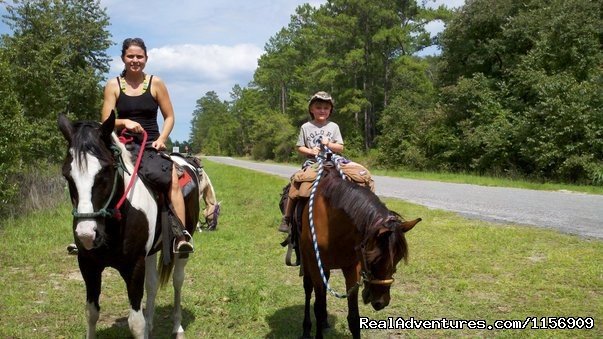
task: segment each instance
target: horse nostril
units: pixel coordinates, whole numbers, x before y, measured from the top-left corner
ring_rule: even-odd
[[[373,308],[378,311],[384,308],[385,307],[384,303],[380,301],[377,301],[372,303]]]

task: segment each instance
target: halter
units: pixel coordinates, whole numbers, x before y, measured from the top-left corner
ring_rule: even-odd
[[[114,196],[117,189],[118,178],[123,175],[124,171],[128,172],[123,161],[121,149],[115,145],[111,145],[110,147],[113,152],[113,156],[117,161],[114,166],[116,167],[112,190],[107,200],[101,209],[95,212],[87,213],[81,213],[77,212],[77,208],[73,208],[72,214],[75,219],[82,218],[113,217],[119,220],[121,217],[120,209],[123,204],[136,177],[142,157],[144,151],[144,147],[141,147],[131,179],[127,187],[119,201],[113,209],[108,208]],[[143,140],[142,145],[146,144],[147,138],[147,133],[143,129]],[[127,130],[123,129],[121,139],[126,131]]]
[[[309,200],[309,223],[313,244],[315,254],[320,274],[327,291],[337,298],[346,298],[351,293],[356,290],[365,283],[376,285],[390,286],[394,282],[394,278],[386,279],[374,279],[372,272],[368,268],[365,251],[364,242],[360,247],[362,263],[361,279],[344,294],[338,293],[331,288],[325,274],[320,256],[320,252],[318,246],[314,223],[313,210],[316,189],[322,177],[324,169],[323,159],[325,154],[327,159],[330,158],[334,163],[342,179],[347,181],[347,178],[343,172],[340,163],[348,160],[334,153],[326,145],[321,144],[322,152],[315,157],[318,164],[318,171],[317,176],[312,185]]]

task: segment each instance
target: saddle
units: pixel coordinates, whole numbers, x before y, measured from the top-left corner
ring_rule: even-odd
[[[288,195],[289,199],[294,199],[295,203],[292,217],[290,232],[287,238],[280,245],[287,248],[285,263],[288,266],[300,266],[300,277],[303,272],[301,265],[299,247],[299,239],[301,231],[302,217],[303,210],[308,200],[312,186],[318,175],[318,164],[316,163],[300,170],[292,175],[288,191],[283,193]],[[374,182],[369,171],[363,165],[350,161],[340,163],[340,168],[344,175],[350,180],[361,186],[367,187],[373,192],[375,191]],[[335,166],[334,162],[328,161],[324,165],[330,167]],[[295,261],[291,261],[293,252],[295,253]]]
[[[309,197],[312,185],[318,174],[318,164],[316,163],[298,171],[291,176],[291,187],[289,191],[289,198]],[[353,162],[345,162],[340,163],[340,167],[344,175],[350,180],[361,186],[367,187],[374,193],[374,182],[369,171],[363,165]]]
[[[163,260],[164,264],[168,264],[171,259],[167,253],[171,253],[174,249],[175,245],[175,239],[179,236],[184,235],[188,240],[192,239],[191,235],[184,231],[186,228],[182,225],[181,221],[177,218],[172,206],[169,202],[166,196],[166,192],[160,191],[151,184],[147,183],[144,177],[140,176],[141,179],[154,196],[157,202],[159,213],[159,224],[162,230]],[[185,199],[191,194],[196,185],[196,181],[194,180],[194,176],[198,176],[200,167],[200,159],[193,160],[178,153],[171,153],[170,156],[178,156],[184,159],[194,167],[194,172],[190,168],[186,168],[174,163],[177,171],[179,185]],[[188,257],[188,253],[178,255],[182,258]]]

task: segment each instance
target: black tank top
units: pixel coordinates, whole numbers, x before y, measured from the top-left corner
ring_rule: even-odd
[[[160,134],[157,119],[159,105],[151,93],[151,85],[153,76],[151,75],[146,89],[141,95],[135,96],[131,96],[127,95],[121,85],[120,78],[116,77],[120,88],[120,93],[117,99],[116,104],[117,117],[120,119],[129,119],[139,123],[147,133],[147,142],[149,142],[157,140]]]

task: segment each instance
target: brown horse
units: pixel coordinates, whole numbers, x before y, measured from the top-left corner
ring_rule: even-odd
[[[315,291],[314,312],[317,324],[316,338],[322,338],[322,330],[329,327],[327,320],[326,295],[327,290],[338,296],[328,285],[330,269],[341,269],[345,278],[348,307],[348,326],[354,338],[360,338],[360,322],[358,306],[358,287],[364,284],[362,295],[364,304],[370,303],[375,310],[381,310],[390,303],[390,289],[398,261],[407,259],[407,245],[404,234],[414,227],[421,219],[410,221],[404,221],[399,214],[388,209],[373,192],[368,189],[341,178],[335,167],[326,167],[310,198],[297,204],[298,211],[294,222],[300,235],[299,241],[305,294],[305,305],[303,325],[303,337],[310,337],[311,328],[310,307],[311,293]]]

